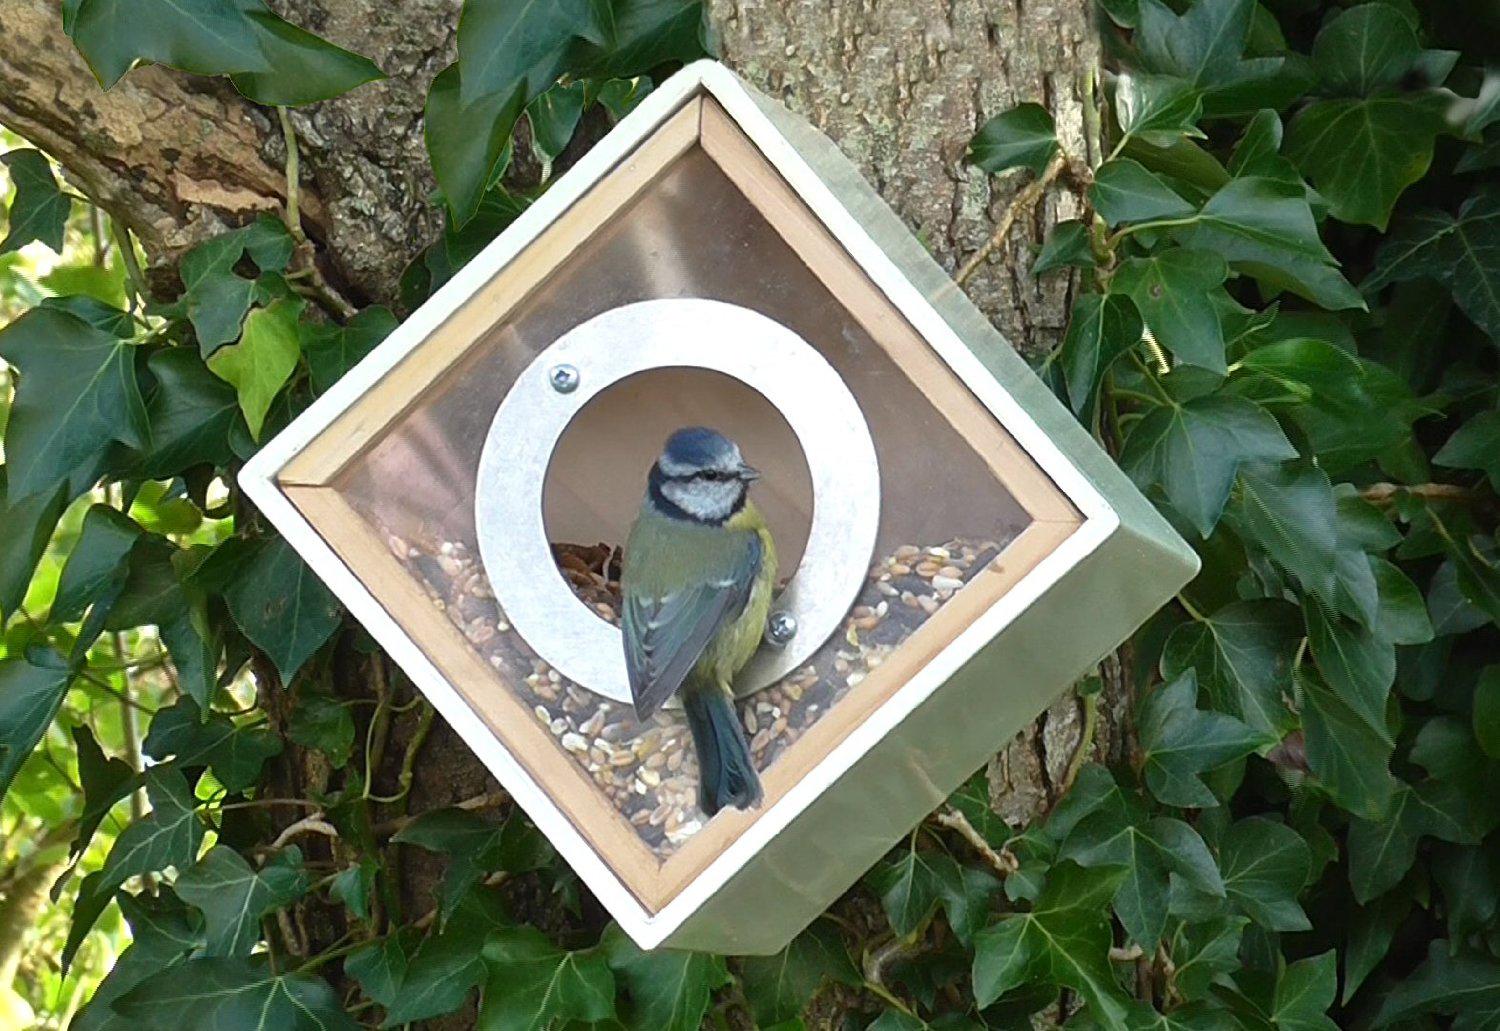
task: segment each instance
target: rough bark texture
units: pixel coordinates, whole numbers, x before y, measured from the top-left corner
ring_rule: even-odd
[[[714,32],[724,60],[832,136],[945,266],[952,271],[984,244],[1029,172],[991,178],[964,162],[967,143],[986,119],[1023,100],[1040,100],[1052,110],[1069,153],[1085,158],[1083,77],[1098,59],[1088,0],[708,0]],[[137,233],[157,267],[168,270],[184,249],[259,210],[279,210],[285,199],[284,149],[274,115],[241,99],[228,84],[154,68],[136,69],[108,94],[102,93],[60,28],[56,0],[0,0],[6,43],[0,50],[0,121],[58,158],[73,181]],[[293,114],[301,140],[304,219],[335,282],[355,300],[392,300],[402,267],[439,231],[421,133],[422,102],[431,77],[452,58],[460,0],[272,0],[279,13],[375,60],[391,78]],[[1079,198],[1065,185],[1017,221],[1008,237],[966,285],[973,297],[1019,349],[1034,356],[1056,345],[1066,321],[1072,287],[1064,274],[1037,283],[1027,269],[1046,226],[1078,212]],[[1018,825],[1047,809],[1064,783],[1082,736],[1083,706],[1069,695],[998,755],[990,771],[999,810]],[[439,720],[418,761],[409,807],[419,811],[480,793],[493,782],[458,740]],[[1108,666],[1094,747],[1117,753],[1127,689],[1117,664]],[[419,850],[408,850],[402,895],[428,898],[439,869]],[[393,729],[378,784],[390,791],[414,720],[406,716]],[[289,779],[313,783],[321,772],[309,766]]]

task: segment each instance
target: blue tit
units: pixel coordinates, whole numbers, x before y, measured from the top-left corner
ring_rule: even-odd
[[[773,538],[761,513],[746,495],[757,475],[731,440],[711,429],[692,426],[673,433],[649,473],[645,498],[627,541],[622,570],[624,650],[634,707],[641,720],[650,716],[675,693],[680,694],[699,761],[699,806],[710,817],[728,804],[743,809],[760,803],[762,791],[744,732],[734,709],[732,682],[760,645],[772,598],[777,562]]]

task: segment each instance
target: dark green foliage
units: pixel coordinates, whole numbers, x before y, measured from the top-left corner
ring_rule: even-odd
[[[58,963],[83,965],[90,929],[125,915],[133,939],[74,1022],[83,1031],[398,1027],[471,1009],[482,1029],[844,1026],[852,1031],[1027,1026],[1048,1008],[1069,1027],[1119,1029],[1491,1028],[1500,1017],[1500,501],[1500,195],[1485,177],[1497,164],[1500,97],[1476,40],[1447,34],[1447,4],[1100,0],[1109,59],[1098,166],[1063,150],[1040,104],[995,113],[969,145],[981,170],[1062,168],[1089,203],[1046,237],[1033,271],[1071,279],[1072,318],[1044,376],[1202,555],[1202,574],[1120,654],[1135,702],[1109,768],[1086,760],[1107,699],[1096,676],[1079,684],[1082,742],[1049,718],[1047,771],[1062,798],[1032,827],[1007,825],[982,770],[873,869],[847,900],[773,957],[639,951],[599,911],[523,813],[487,794],[450,808],[407,813],[414,767],[432,719],[288,544],[270,534],[231,485],[240,461],[376,347],[397,325],[387,308],[333,312],[308,284],[310,243],[266,216],[184,255],[180,298],[110,303],[60,287],[0,330],[0,616],[0,787],[29,814],[46,812],[83,873],[57,884],[70,919]],[[514,193],[503,182],[523,117],[545,180],[591,108],[617,120],[673,65],[704,53],[697,0],[466,0],[457,29],[458,60],[431,82],[425,134],[450,221],[402,285],[413,304],[452,276],[547,187]],[[228,77],[252,100],[293,105],[336,94],[378,75],[374,66],[277,18],[257,0],[65,0],[63,25],[106,84],[140,61]],[[0,254],[37,239],[58,250],[82,231],[45,157],[23,149],[4,158],[16,189]],[[116,713],[171,669],[142,710],[144,771],[125,760]],[[393,786],[368,771],[397,718],[414,746]],[[287,761],[318,771],[306,798],[276,798]],[[404,862],[434,866],[428,897],[405,897]]]

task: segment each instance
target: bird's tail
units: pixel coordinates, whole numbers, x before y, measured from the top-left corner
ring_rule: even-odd
[[[744,733],[729,695],[716,686],[687,685],[681,695],[699,762],[699,806],[708,817],[729,805],[742,809],[758,805],[762,798],[762,790]]]

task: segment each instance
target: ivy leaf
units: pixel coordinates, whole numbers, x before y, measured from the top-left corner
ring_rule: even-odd
[[[4,795],[22,764],[42,737],[60,707],[72,677],[58,655],[43,653],[31,658],[13,657],[0,659],[0,796]]]
[[[71,621],[80,619],[91,605],[102,602],[107,610],[123,589],[128,572],[127,560],[144,534],[142,528],[127,515],[108,505],[94,504],[85,514],[78,537],[60,574],[51,614],[54,620]]]
[[[1439,940],[1429,942],[1427,959],[1415,972],[1395,983],[1374,1018],[1373,1027],[1382,1028],[1434,1013],[1454,1015],[1453,1031],[1478,1031],[1493,1027],[1500,1018],[1500,962],[1487,955],[1460,952],[1456,955],[1450,942]]]
[[[461,72],[457,62],[437,74],[429,90],[424,113],[424,134],[433,172],[446,198],[452,222],[460,226],[473,219],[493,178],[498,175],[515,124],[526,104],[525,92],[490,93],[466,103],[461,98]],[[541,6],[539,1],[527,6]]]
[[[1038,103],[1023,103],[987,121],[970,143],[968,159],[988,173],[996,173],[1020,166],[1040,176],[1058,150],[1054,121],[1050,113]]]
[[[1333,1006],[1337,990],[1337,952],[1330,950],[1319,955],[1290,964],[1281,973],[1277,980],[1271,1017],[1276,1027],[1285,1031],[1338,1031],[1338,1025],[1325,1015]]]
[[[1413,786],[1403,785],[1395,791],[1387,812],[1378,821],[1356,817],[1351,823],[1348,842],[1350,862],[1350,883],[1358,903],[1365,904],[1394,887],[1406,874],[1415,860],[1419,841],[1424,835],[1455,843],[1470,843],[1482,836],[1478,828],[1472,826],[1452,794],[1444,791],[1440,783],[1429,780]]]
[[[1436,93],[1351,99],[1317,100],[1298,113],[1288,128],[1285,151],[1329,203],[1332,215],[1345,222],[1370,225],[1384,232],[1396,202],[1407,187],[1424,177],[1431,163],[1436,137],[1445,128],[1444,113],[1448,103]],[[1357,10],[1386,7],[1368,4]]]
[[[1343,700],[1373,727],[1383,729],[1388,695],[1395,678],[1396,661],[1394,644],[1378,638],[1366,628],[1330,613],[1315,601],[1310,600],[1304,606],[1310,650],[1324,678]]]
[[[1369,560],[1376,580],[1379,604],[1375,631],[1379,637],[1398,645],[1418,645],[1427,643],[1434,638],[1434,629],[1424,600],[1419,589],[1396,565],[1371,555]]]
[[[1251,753],[1266,740],[1238,720],[1220,713],[1196,709],[1198,686],[1193,670],[1188,670],[1171,682],[1157,687],[1141,701],[1138,723],[1145,783],[1153,795],[1165,805],[1181,808],[1214,808],[1220,802],[1199,775]]]
[[[499,0],[466,0],[459,23],[458,40],[459,64],[463,78],[460,100],[469,105],[482,96],[528,89],[537,95],[557,78],[576,39],[586,37],[602,43],[603,27],[599,24],[594,7],[585,0],[565,0],[559,3],[528,2],[504,3]]]
[[[115,804],[127,797],[138,785],[138,772],[122,759],[106,756],[88,726],[74,727],[72,734],[76,749],[79,780],[84,796],[84,807],[78,821],[78,831],[71,850],[73,855],[79,855],[87,848],[97,828]]]
[[[252,960],[215,957],[193,958],[145,979],[116,1002],[114,1007],[144,1031],[171,1031],[188,1027],[214,1031],[355,1031],[360,1026],[344,1013],[337,994],[324,981],[297,973],[273,974],[262,957]]]
[[[1038,277],[1049,271],[1064,267],[1092,268],[1096,263],[1090,242],[1088,229],[1080,220],[1071,219],[1058,222],[1048,233],[1032,268],[1032,275]]]
[[[624,1026],[645,1031],[696,1031],[701,1027],[710,1004],[712,991],[730,983],[731,977],[722,957],[678,950],[641,951],[613,924],[606,932],[601,942],[609,966],[630,996],[633,1005]]]
[[[1435,464],[1449,468],[1482,470],[1488,478],[1492,488],[1500,493],[1500,411],[1483,411],[1472,418],[1453,434],[1433,458]]]
[[[1235,907],[1269,932],[1291,932],[1309,929],[1312,925],[1296,899],[1313,875],[1313,859],[1311,849],[1297,832],[1283,823],[1263,817],[1252,817],[1237,822],[1226,831],[1219,844],[1221,871],[1227,897]]]
[[[551,857],[551,849],[519,815],[513,814],[500,824],[455,807],[425,811],[397,832],[391,840],[449,855],[449,866],[444,879],[440,915],[445,922],[485,873],[499,869],[516,872],[540,868]]]
[[[1365,307],[1362,299],[1337,270],[1337,263],[1321,241],[1303,187],[1264,177],[1246,176],[1230,180],[1209,199],[1192,223],[1175,232],[1183,246],[1217,253],[1235,269],[1254,277],[1273,290],[1288,289],[1329,310]]]
[[[219,235],[188,251],[181,261],[179,273],[185,288],[183,298],[198,341],[200,353],[205,360],[222,346],[238,338],[255,292],[256,283],[235,274],[234,268],[247,254],[262,272],[274,272],[285,268],[292,255],[294,243],[284,225],[267,215],[248,226]]]
[[[1334,95],[1364,97],[1398,86],[1416,65],[1422,49],[1415,28],[1405,15],[1390,4],[1368,3],[1343,12],[1325,23],[1313,44],[1312,68],[1325,90]]]
[[[1241,393],[1280,405],[1309,438],[1323,466],[1334,474],[1383,455],[1410,439],[1413,423],[1430,410],[1415,399],[1404,381],[1384,366],[1360,358],[1326,341],[1310,337],[1297,337],[1253,349],[1241,361],[1245,370],[1256,375],[1242,379],[1237,388]]]
[[[375,892],[380,866],[372,859],[366,857],[337,874],[329,886],[330,895],[344,904],[354,916],[361,920],[370,920],[370,899]]]
[[[257,545],[253,557],[241,565],[235,579],[224,592],[232,618],[250,640],[271,657],[284,683],[288,683],[305,662],[331,637],[341,621],[341,611],[331,591],[323,585],[284,539],[276,538]]]
[[[68,32],[105,90],[110,88],[137,62],[162,64],[198,75],[229,75],[242,94],[261,104],[295,106],[333,97],[384,75],[368,60],[337,47],[278,18],[259,0],[77,0],[67,21]]]
[[[131,1031],[136,1026],[113,1010],[114,1002],[147,978],[179,964],[202,944],[201,917],[182,904],[168,887],[160,887],[158,895],[120,893],[117,902],[131,929],[131,944],[119,957],[70,1028],[74,1031]]]
[[[1305,83],[1305,76],[1290,69],[1286,58],[1279,56],[1243,58],[1256,7],[1254,0],[1201,0],[1180,15],[1159,0],[1139,0],[1140,23],[1137,38],[1142,64],[1149,70],[1182,78],[1203,93],[1204,114],[1215,117],[1245,113],[1295,97]]]
[[[385,339],[398,325],[396,318],[387,308],[374,306],[362,310],[343,326],[328,325],[308,326],[304,331],[303,350],[305,354],[313,387],[320,394],[326,391]]]
[[[584,81],[555,85],[534,99],[525,111],[532,130],[532,148],[546,161],[552,161],[565,149],[571,140],[584,108],[588,87]]]
[[[68,480],[74,495],[90,486],[102,468],[102,458],[116,441],[142,451],[150,446],[149,426],[135,371],[138,349],[57,308],[38,306],[0,330],[0,357],[21,373],[6,428],[7,498],[11,505]]]
[[[235,458],[229,442],[232,433],[241,432],[237,391],[209,371],[202,360],[189,349],[173,347],[156,352],[148,359],[148,368],[158,384],[145,405],[153,445],[139,467],[139,476],[150,479],[169,479],[200,463],[223,469]]]
[[[1439,210],[1424,211],[1400,220],[1377,251],[1375,268],[1360,286],[1370,296],[1389,283],[1427,276],[1449,287],[1459,308],[1495,342],[1500,343],[1500,191],[1492,189],[1477,193],[1464,202],[1456,216]]]
[[[1146,257],[1130,258],[1122,263],[1111,283],[1111,290],[1130,295],[1155,338],[1182,361],[1223,375],[1226,370],[1223,330],[1213,298],[1229,274],[1226,264],[1218,255],[1174,247]]]
[[[6,165],[16,192],[9,208],[8,234],[0,242],[0,256],[16,250],[38,240],[60,255],[63,249],[66,225],[71,209],[71,200],[63,195],[46,157],[39,151],[30,148],[8,152],[0,160]]]
[[[1194,214],[1197,208],[1174,191],[1160,178],[1134,160],[1119,158],[1107,162],[1098,169],[1089,191],[1090,198],[1096,212],[1111,226],[1152,221],[1184,218]]]
[[[1473,698],[1472,722],[1475,737],[1485,754],[1494,759],[1500,759],[1500,665],[1489,665],[1481,671],[1476,682]]]
[[[870,874],[871,885],[881,894],[883,906],[893,929],[903,936],[913,934],[940,904],[944,910],[959,942],[967,943],[982,922],[990,900],[998,891],[999,883],[987,872],[962,867],[946,853],[916,849],[914,841],[888,865],[878,868]]]
[[[341,769],[347,763],[352,751],[356,733],[353,718],[347,706],[328,696],[305,691],[298,700],[287,726],[287,736],[301,746],[323,752],[335,769]]]
[[[1239,951],[1242,934],[1249,919],[1237,916],[1221,916],[1209,921],[1193,923],[1180,922],[1171,937],[1169,951],[1175,968],[1171,981],[1183,999],[1190,1002],[1206,997],[1215,979],[1240,969]]]
[[[1270,414],[1253,402],[1227,395],[1211,394],[1151,409],[1128,433],[1120,458],[1122,467],[1141,488],[1160,485],[1172,507],[1185,516],[1205,539],[1219,522],[1241,464],[1284,460],[1296,457],[1296,452]]]
[[[1199,834],[1180,819],[1148,816],[1141,806],[1112,786],[1094,810],[1081,818],[1068,832],[1059,849],[1059,857],[1089,868],[1112,866],[1124,867],[1126,875],[1119,883],[1113,900],[1115,911],[1132,939],[1146,948],[1154,947],[1165,929],[1169,900],[1169,875],[1176,874],[1189,885],[1221,899],[1225,889],[1216,864]]]
[[[1115,110],[1123,137],[1134,137],[1154,146],[1169,146],[1182,137],[1202,137],[1195,125],[1201,111],[1201,95],[1192,83],[1175,77],[1126,72],[1120,75],[1116,83]]]
[[[1091,423],[1097,392],[1105,374],[1117,359],[1141,340],[1143,327],[1140,316],[1129,297],[1084,293],[1075,301],[1064,341],[1057,355],[1065,373],[1068,396],[1074,411],[1086,423]]]
[[[1367,906],[1357,907],[1354,914],[1347,947],[1344,952],[1344,974],[1341,1000],[1346,1006],[1368,976],[1386,957],[1397,932],[1411,910],[1412,901],[1411,894],[1395,891]]]
[[[488,972],[477,1027],[481,1031],[541,1031],[557,1021],[602,1021],[615,1016],[615,980],[601,948],[569,952],[557,947],[543,933],[527,925],[498,929],[486,940],[482,952]]]
[[[0,464],[0,525],[6,529],[0,536],[0,622],[17,610],[24,599],[29,585],[69,499],[67,485],[60,484],[52,490],[39,492],[13,503],[7,500],[7,467]]]
[[[1374,725],[1345,698],[1304,669],[1298,673],[1297,679],[1303,703],[1303,720],[1308,765],[1330,796],[1343,808],[1354,814],[1375,820],[1380,819],[1388,808],[1395,784],[1387,766],[1394,746],[1385,727]]]
[[[801,1013],[823,984],[830,980],[847,985],[859,985],[863,982],[837,932],[825,922],[815,922],[779,953],[764,957],[746,957],[741,961],[740,978],[752,1014],[758,1026],[765,1027],[793,1019]]]
[[[1231,509],[1240,535],[1287,571],[1309,593],[1331,608],[1336,606],[1338,547],[1337,508],[1330,481],[1322,470],[1312,466],[1262,464],[1240,468],[1240,492]]]
[[[1126,872],[1120,869],[1086,870],[1072,863],[1062,863],[1052,869],[1044,892],[1030,912],[1011,915],[977,935],[971,974],[976,1001],[983,1009],[1014,988],[1039,981],[1050,981],[1074,989],[1087,1004],[1091,1015],[1104,1026],[1122,1027],[1132,1004],[1117,983],[1108,959],[1111,937],[1104,906],[1115,893]]]
[[[1204,620],[1187,623],[1173,630],[1164,647],[1160,665],[1163,678],[1175,679],[1192,669],[1215,709],[1239,719],[1265,738],[1280,739],[1295,723],[1284,699],[1292,690],[1292,659],[1302,632],[1297,610],[1282,601],[1260,600],[1227,604]]]
[[[142,747],[145,754],[158,761],[174,759],[179,767],[188,770],[211,767],[220,784],[231,793],[239,793],[258,783],[264,762],[280,754],[283,746],[280,736],[265,724],[237,724],[228,717],[218,713],[203,714],[197,702],[185,696],[172,706],[161,710],[154,717]]]
[[[284,298],[253,312],[246,318],[239,342],[219,349],[208,360],[208,367],[220,378],[233,385],[252,437],[258,441],[272,402],[296,369],[301,353],[301,346],[298,323],[304,304],[300,299]]]
[[[260,917],[301,899],[309,887],[300,852],[295,846],[280,851],[259,870],[253,869],[234,849],[221,845],[212,849],[193,867],[180,873],[174,885],[177,895],[204,913],[206,933],[205,956],[245,957],[260,938]]]
[[[205,831],[194,810],[195,802],[186,780],[181,772],[172,766],[156,766],[146,771],[144,785],[151,807],[150,814],[126,827],[116,839],[101,869],[104,881],[113,889],[132,876],[156,873],[168,867],[187,869],[194,861]]]

